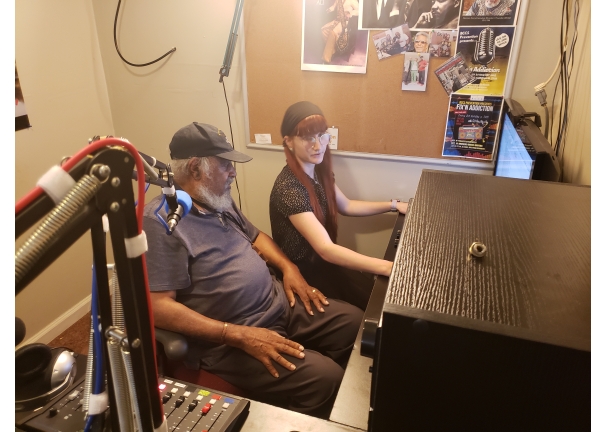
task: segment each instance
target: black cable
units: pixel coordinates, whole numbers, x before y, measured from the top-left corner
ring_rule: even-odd
[[[226,93],[225,85],[224,80],[221,80],[223,87],[226,102],[228,115],[229,125],[230,129],[231,141],[232,148],[235,148],[234,143],[232,127],[230,112],[230,110],[228,100]],[[238,182],[237,179],[237,175],[235,181],[236,182],[236,186],[238,194],[239,207],[241,211],[242,210],[241,203],[241,199]],[[236,169],[236,174],[237,172],[236,165],[234,162],[234,169]]]
[[[142,67],[150,65],[155,63],[161,60],[170,54],[176,51],[176,47],[174,47],[163,55],[155,60],[147,63],[142,64],[138,64],[132,63],[126,60],[122,55],[118,47],[116,33],[117,23],[121,2],[121,0],[118,1],[118,3],[114,23],[114,41],[116,50],[118,54],[123,61],[129,65],[136,67]]]
[[[577,30],[578,26],[578,19],[579,13],[578,0],[574,0],[574,12],[573,16],[574,26],[573,37],[572,41],[570,45],[569,54],[569,58],[567,68],[569,72],[567,78],[567,98],[566,102],[567,108],[569,103],[568,99],[569,95],[568,92],[570,88],[570,80],[572,76],[572,71],[574,64],[574,53],[577,40],[578,36]],[[561,158],[563,161],[566,144],[565,134],[567,134],[568,118],[568,110],[566,113],[566,122],[564,132],[564,136],[562,140],[561,154]]]

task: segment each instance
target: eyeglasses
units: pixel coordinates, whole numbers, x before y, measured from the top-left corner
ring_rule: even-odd
[[[419,41],[415,40],[414,43],[417,44],[422,44],[424,45],[428,43],[424,41]]]
[[[308,143],[308,144],[313,145],[317,142],[324,146],[328,144],[330,141],[331,136],[330,133],[326,132],[322,134],[312,135],[314,136],[300,137],[300,138]]]

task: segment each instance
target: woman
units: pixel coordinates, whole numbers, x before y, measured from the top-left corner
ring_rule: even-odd
[[[382,202],[350,201],[336,185],[332,169],[329,146],[330,136],[327,132],[328,124],[320,108],[311,102],[303,101],[294,104],[286,110],[281,128],[287,163],[275,181],[270,198],[270,216],[273,238],[290,260],[296,264],[309,284],[317,288],[323,296],[344,300],[365,311],[374,281],[373,274],[389,276],[392,268],[392,262],[363,255],[336,244],[337,230],[337,213],[349,216],[365,216],[394,211],[406,213],[409,204],[395,200]]]

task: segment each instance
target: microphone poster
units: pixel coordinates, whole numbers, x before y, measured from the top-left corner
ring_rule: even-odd
[[[473,77],[473,81],[453,93],[461,94],[484,95],[503,95],[515,30],[515,26],[505,26],[499,27],[482,26],[478,27],[459,27],[457,50],[463,57]]]
[[[503,102],[503,97],[472,95],[460,95],[453,93],[450,99],[442,156],[461,157],[492,161],[495,141],[497,135],[499,120]]]

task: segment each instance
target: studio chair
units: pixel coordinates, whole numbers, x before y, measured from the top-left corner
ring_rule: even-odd
[[[157,357],[158,371],[160,375],[199,385],[206,388],[220,392],[242,397],[248,397],[247,392],[229,383],[218,376],[201,369],[195,370],[186,367],[183,361],[185,359],[188,349],[188,343],[184,336],[178,333],[155,327],[155,337],[157,342]]]

